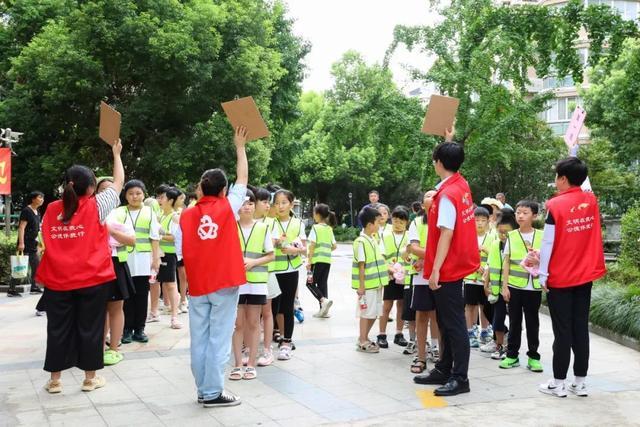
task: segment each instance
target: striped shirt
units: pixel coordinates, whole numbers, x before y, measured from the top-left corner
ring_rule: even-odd
[[[108,188],[96,195],[96,200],[98,208],[99,216],[100,223],[104,223],[109,213],[120,205],[120,201],[118,193],[111,187]]]

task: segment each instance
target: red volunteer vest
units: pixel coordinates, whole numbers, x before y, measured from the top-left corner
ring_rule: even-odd
[[[111,258],[111,250],[108,242],[109,234],[106,226],[100,223],[97,203],[95,197],[85,197],[79,199],[78,209],[68,224],[63,224],[59,218],[63,210],[62,200],[58,200],[50,204],[45,213],[42,224],[42,234],[45,247],[45,251],[36,275],[36,281],[43,284],[48,289],[59,291],[67,291],[84,288],[106,283],[116,279]]]
[[[453,204],[457,214],[450,249],[440,270],[440,282],[452,282],[457,281],[478,270],[480,263],[480,258],[477,241],[477,235],[474,217],[474,208],[469,183],[457,172],[444,182],[434,197],[432,206],[429,212],[428,230],[424,269],[424,278],[428,279],[432,273],[437,247],[441,232],[437,225],[440,201],[442,196],[446,196]]]
[[[245,273],[244,264],[235,218],[227,197],[204,196],[200,199],[195,206],[187,209],[181,214],[180,223],[183,236],[182,247],[184,263],[189,283],[189,295],[200,296],[212,293],[225,288],[239,286],[247,282]]]
[[[555,224],[555,233],[553,249],[549,265],[548,287],[555,288],[566,288],[581,285],[595,280],[606,274],[598,201],[593,193],[583,191],[578,187],[573,187],[549,200],[546,204],[547,210],[553,217]]]

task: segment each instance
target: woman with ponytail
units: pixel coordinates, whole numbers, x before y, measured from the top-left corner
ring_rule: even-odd
[[[96,371],[103,368],[103,332],[109,284],[116,278],[111,258],[111,252],[108,242],[109,233],[105,221],[109,213],[118,206],[120,193],[124,180],[124,171],[121,159],[122,146],[119,140],[112,147],[114,162],[112,184],[98,195],[94,195],[96,188],[96,178],[92,170],[84,166],[76,165],[67,170],[64,179],[62,199],[49,205],[43,219],[42,234],[46,249],[35,280],[44,285],[47,308],[47,346],[44,369],[52,374],[44,388],[50,393],[62,392],[61,372],[74,366],[85,371],[85,378],[81,387],[84,392],[105,386],[106,381],[103,377],[96,375]]]
[[[308,269],[307,287],[318,301],[319,305],[319,312],[313,317],[325,318],[329,317],[328,312],[333,303],[328,297],[328,279],[331,266],[331,254],[337,247],[336,241],[333,233],[333,229],[337,223],[336,214],[325,204],[319,204],[314,207],[314,213],[313,215],[315,223],[312,227],[309,235],[308,256],[307,271]]]

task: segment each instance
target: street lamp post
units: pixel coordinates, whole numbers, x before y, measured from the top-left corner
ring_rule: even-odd
[[[353,208],[352,205],[352,196],[353,196],[351,192],[348,193],[350,209],[351,227],[354,227]]]

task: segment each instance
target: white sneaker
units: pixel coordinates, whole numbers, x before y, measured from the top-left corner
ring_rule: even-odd
[[[539,391],[543,393],[558,397],[567,397],[567,393],[566,388],[564,382],[560,385],[556,385],[555,379],[551,379],[548,383],[544,383],[539,385]]]
[[[579,386],[573,383],[567,386],[567,389],[572,393],[576,395],[581,397],[585,397],[588,396],[588,392],[586,386],[584,382]]]
[[[184,302],[183,302],[179,304],[179,308],[178,309],[179,313],[188,313],[188,308],[186,303]]]
[[[151,323],[158,322],[160,321],[160,317],[158,314],[154,314],[150,312],[148,315],[146,322],[147,323]]]
[[[497,347],[494,353],[492,353],[491,358],[491,359],[496,360],[504,360],[506,357],[506,347],[502,346],[497,346]]]
[[[283,361],[290,360],[292,355],[291,352],[292,352],[291,348],[287,345],[282,345],[279,350],[278,359]]]
[[[328,299],[325,299],[321,305],[321,308],[319,313],[320,315],[320,317],[325,317],[328,313],[333,303],[333,301]]]
[[[272,364],[274,360],[273,354],[271,349],[264,349],[263,353],[262,354],[258,359],[257,364],[261,367],[268,366]]]
[[[40,311],[36,310],[36,313],[35,313],[37,317],[41,317],[46,315],[46,312],[44,311]]]
[[[496,351],[497,347],[496,343],[492,340],[487,343],[481,346],[480,349],[481,352],[489,353],[493,353]]]

